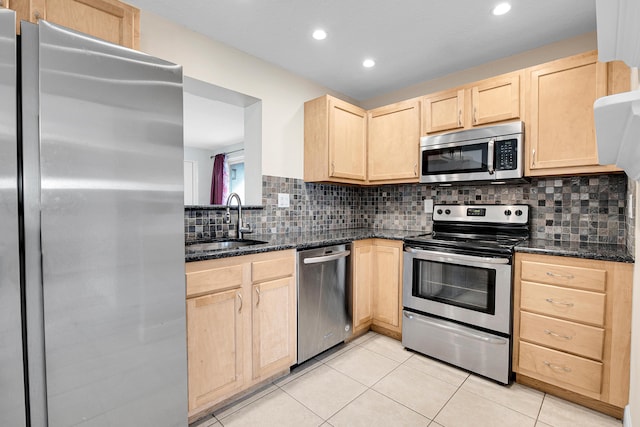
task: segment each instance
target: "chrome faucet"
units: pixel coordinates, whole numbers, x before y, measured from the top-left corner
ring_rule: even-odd
[[[238,212],[237,229],[237,238],[242,239],[244,233],[252,233],[253,231],[251,228],[250,224],[246,227],[243,226],[242,213],[242,205],[240,197],[236,192],[229,194],[226,205],[225,223],[230,223],[230,204],[234,196],[237,200]]]

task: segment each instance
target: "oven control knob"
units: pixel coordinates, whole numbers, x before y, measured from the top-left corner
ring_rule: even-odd
[[[512,213],[512,211],[508,209],[504,211],[504,213],[506,216],[510,216]]]
[[[441,215],[443,213],[442,209],[438,209],[437,212],[437,214]]]
[[[445,212],[446,215],[448,215],[452,212],[448,209],[446,209]]]
[[[515,213],[516,216],[520,216],[524,213],[520,210],[516,210]]]

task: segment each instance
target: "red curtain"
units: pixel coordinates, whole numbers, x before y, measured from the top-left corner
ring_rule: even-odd
[[[210,198],[210,203],[213,204],[219,205],[224,203],[223,199],[224,187],[224,172],[225,154],[219,154],[215,156],[212,177],[211,191]]]

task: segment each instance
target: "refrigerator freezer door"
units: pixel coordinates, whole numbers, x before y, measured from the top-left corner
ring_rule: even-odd
[[[182,70],[179,66],[40,21],[39,25],[40,139],[42,280],[44,308],[44,337],[46,360],[46,393],[49,426],[85,425],[148,425],[181,426],[187,425],[187,388],[183,216],[183,189]]]
[[[26,425],[24,393],[20,278],[18,198],[17,139],[17,83],[15,19],[15,12],[0,8],[0,237],[0,426],[22,426]]]

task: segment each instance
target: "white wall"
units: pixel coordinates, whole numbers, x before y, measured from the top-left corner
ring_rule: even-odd
[[[213,159],[209,158],[214,154],[211,150],[200,149],[191,147],[185,147],[184,152],[184,159],[187,160],[195,161],[197,165],[197,189],[193,189],[197,194],[197,205],[208,205],[210,201],[210,194],[213,164]]]
[[[140,50],[183,66],[185,75],[255,97],[262,100],[262,174],[298,178],[303,177],[303,105],[305,101],[330,93],[348,101],[349,98],[264,61],[170,22],[158,16],[143,10],[141,14]]]
[[[359,105],[366,109],[370,109],[446,89],[513,71],[580,53],[597,49],[597,34],[593,32],[527,51],[485,64],[420,83],[380,96],[362,101]]]

